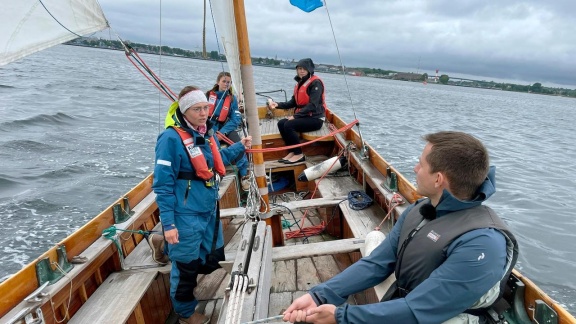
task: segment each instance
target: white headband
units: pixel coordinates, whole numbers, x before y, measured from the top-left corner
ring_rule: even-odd
[[[200,90],[194,90],[189,92],[181,98],[179,100],[179,107],[182,114],[184,114],[188,108],[198,103],[208,103],[208,101],[204,93]]]

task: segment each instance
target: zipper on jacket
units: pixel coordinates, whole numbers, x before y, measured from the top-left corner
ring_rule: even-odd
[[[189,192],[189,191],[191,188],[191,180],[188,180],[188,184],[185,192],[184,203],[184,205],[186,205]]]

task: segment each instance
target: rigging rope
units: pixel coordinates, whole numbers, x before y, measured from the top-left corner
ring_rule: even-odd
[[[69,32],[79,37],[83,37],[83,36],[76,33],[71,30],[62,24],[47,8],[42,1],[43,0],[38,0],[40,3],[44,8],[49,15],[61,26]],[[108,22],[106,20],[107,25],[109,26]]]
[[[159,40],[160,44],[159,53],[160,53],[159,58],[159,73],[161,76],[162,58],[162,0],[160,0],[159,3]],[[158,95],[158,133],[162,132],[163,127],[161,126],[162,124],[161,101],[161,97],[159,92]]]
[[[220,60],[221,53],[220,48],[217,31],[216,28],[215,22],[212,5],[212,1],[210,0],[209,2],[210,6],[210,10],[213,24],[215,35],[218,53],[218,57],[222,67],[222,71],[224,71],[224,65],[222,60]],[[204,48],[203,49],[204,51]]]
[[[351,95],[350,87],[349,87],[346,76],[346,71],[342,59],[337,42],[330,14],[328,8],[327,0],[324,0],[324,4],[329,21],[336,48],[337,50],[338,56],[342,70],[342,72],[347,90],[348,95],[355,119],[358,120],[356,113],[354,104]],[[360,128],[360,124],[358,121],[358,132],[360,137],[361,145],[361,151],[363,156],[366,157],[366,146]]]

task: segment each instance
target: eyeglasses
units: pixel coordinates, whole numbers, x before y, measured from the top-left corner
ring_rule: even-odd
[[[195,113],[199,113],[202,110],[206,112],[208,111],[210,107],[209,105],[204,105],[206,106],[198,107],[192,107],[188,109]]]

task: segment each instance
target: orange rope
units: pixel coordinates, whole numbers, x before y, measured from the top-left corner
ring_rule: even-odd
[[[333,132],[337,130],[335,125],[333,124],[329,124],[328,127],[331,132]],[[340,142],[336,140],[336,144],[341,148],[339,149],[344,149],[344,147]]]
[[[230,145],[234,144],[234,142],[219,131],[217,131],[216,134],[218,139],[225,142]]]
[[[351,128],[357,123],[358,123],[358,120],[355,120],[350,123],[346,125],[341,128],[334,131],[326,135],[310,141],[304,143],[288,146],[275,148],[259,149],[250,149],[246,150],[246,153],[259,153],[279,151],[289,149],[300,147],[319,141],[328,137],[333,136],[338,133],[345,131]]]
[[[375,230],[379,231],[380,230],[383,223],[389,218],[396,207],[404,203],[402,196],[397,193],[394,193],[390,200],[390,205],[387,206],[389,211],[377,227],[375,227]]]
[[[302,218],[300,229],[294,231],[286,232],[286,239],[299,238],[312,236],[321,234],[324,230],[327,224],[323,220],[319,225],[304,227],[305,220],[309,209],[306,210]],[[329,172],[334,165],[339,159],[338,159],[345,151],[341,151],[338,156],[338,157],[323,174],[318,181],[310,199],[313,199],[318,189],[320,183]]]

